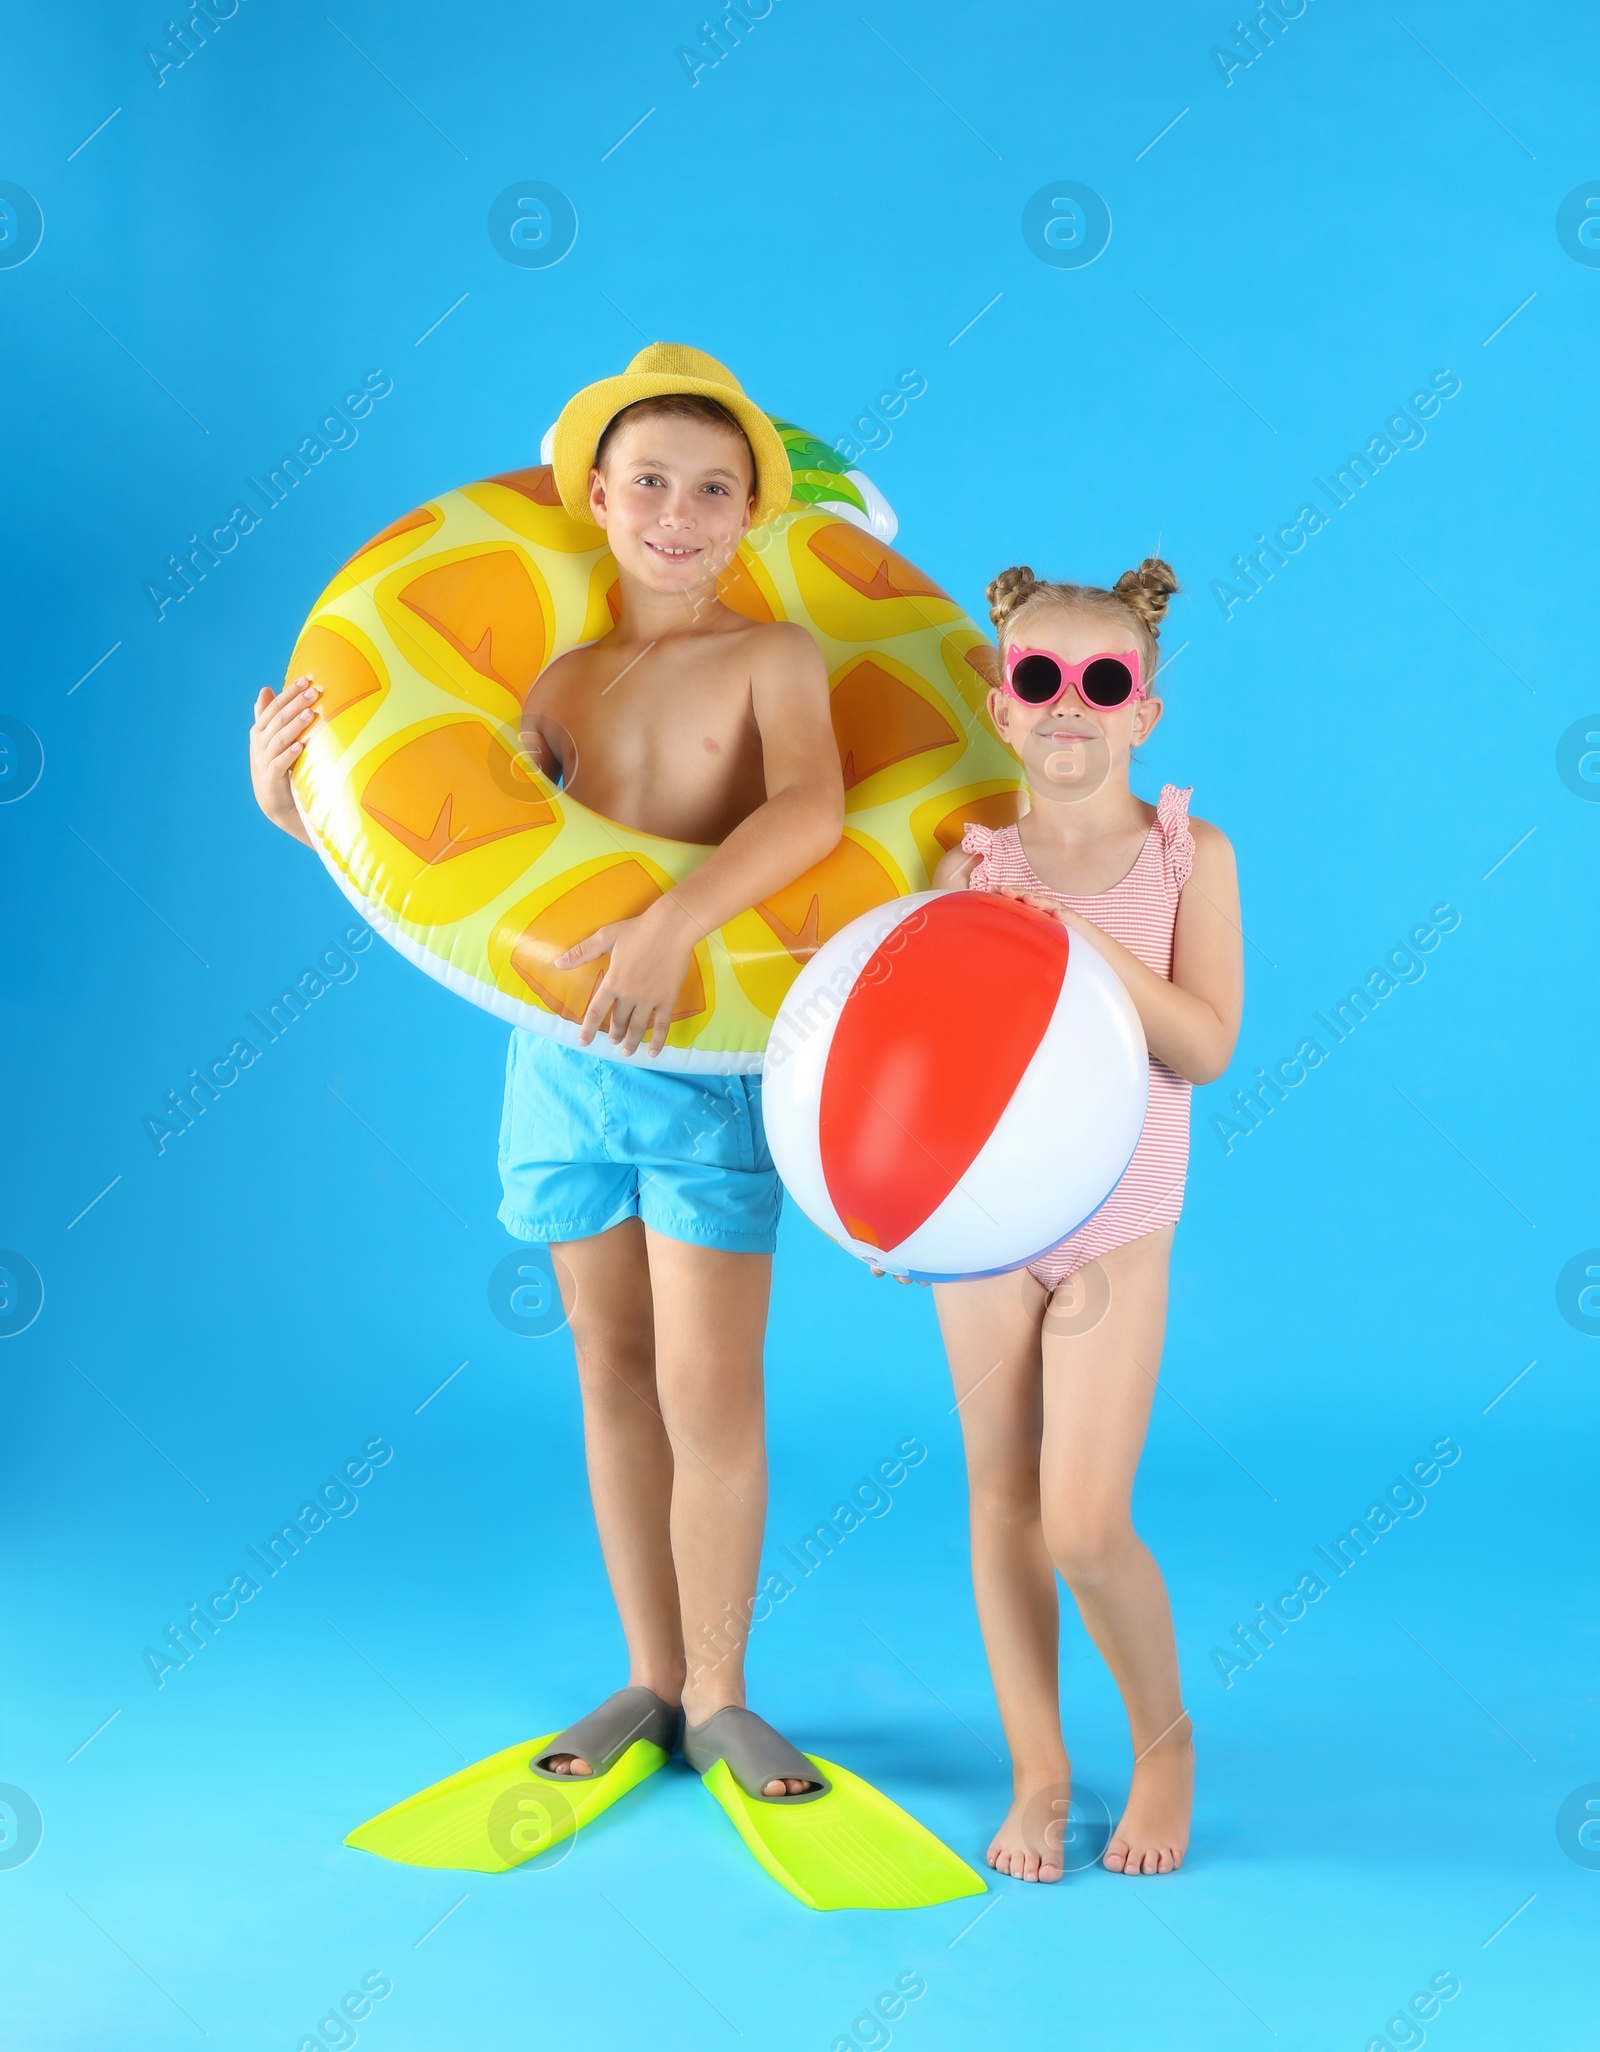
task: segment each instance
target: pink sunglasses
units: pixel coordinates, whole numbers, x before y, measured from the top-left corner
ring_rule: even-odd
[[[1019,702],[1036,709],[1052,706],[1073,686],[1086,705],[1105,710],[1145,697],[1138,652],[1094,655],[1071,667],[1050,651],[1016,646],[1007,651],[1004,668],[1004,689]]]

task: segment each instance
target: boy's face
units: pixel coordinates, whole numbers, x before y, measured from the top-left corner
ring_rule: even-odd
[[[606,453],[605,470],[590,471],[590,509],[605,533],[620,569],[662,593],[691,590],[709,583],[727,566],[749,524],[754,502],[753,463],[748,445],[738,432],[694,419],[660,416],[622,424]]]

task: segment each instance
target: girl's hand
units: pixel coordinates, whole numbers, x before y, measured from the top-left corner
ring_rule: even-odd
[[[901,1285],[906,1285],[914,1281],[918,1282],[919,1286],[927,1286],[923,1279],[894,1274],[893,1279]],[[874,1277],[880,1279],[890,1272],[869,1260],[867,1264],[870,1272]]]
[[[1071,908],[1044,894],[1017,887],[1002,887],[999,893],[1055,917],[1070,930],[1086,935],[1099,931],[1092,922]]]
[[[307,845],[311,844],[294,802],[288,779],[303,748],[306,733],[315,717],[314,704],[321,690],[309,677],[300,677],[277,694],[263,686],[256,701],[249,743],[249,760],[253,792],[260,809],[276,826]]]
[[[610,963],[594,991],[580,1026],[579,1045],[588,1046],[603,1027],[626,1056],[635,1053],[648,1032],[650,1056],[657,1057],[665,1046],[675,1005],[690,967],[697,931],[669,895],[637,917],[612,923],[555,958],[553,967],[570,970],[609,954]]]

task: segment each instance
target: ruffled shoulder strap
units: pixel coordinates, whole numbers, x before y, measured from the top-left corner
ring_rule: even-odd
[[[976,854],[979,858],[968,874],[967,888],[982,890],[990,888],[988,865],[996,835],[995,830],[975,822],[966,822],[960,849],[963,853]]]
[[[1180,788],[1171,784],[1162,786],[1157,805],[1157,823],[1163,848],[1165,872],[1173,889],[1179,892],[1188,881],[1193,867],[1195,845],[1188,818],[1188,807],[1193,787]]]

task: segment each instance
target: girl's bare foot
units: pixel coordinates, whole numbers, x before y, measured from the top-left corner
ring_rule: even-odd
[[[1017,1781],[1014,1801],[987,1851],[987,1863],[998,1873],[1029,1882],[1055,1882],[1063,1877],[1063,1848],[1071,1793],[1070,1770],[1037,1780]]]
[[[1182,1862],[1188,1843],[1193,1795],[1194,1751],[1187,1718],[1179,1727],[1153,1744],[1135,1765],[1127,1806],[1101,1858],[1105,1868],[1139,1876],[1172,1873]]]

